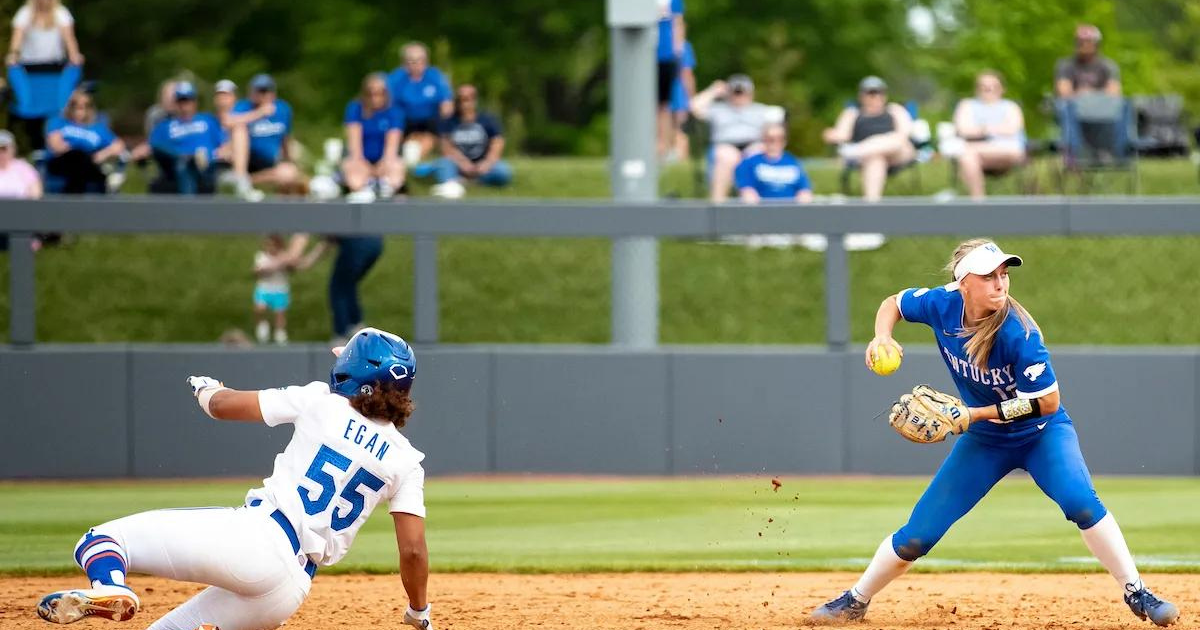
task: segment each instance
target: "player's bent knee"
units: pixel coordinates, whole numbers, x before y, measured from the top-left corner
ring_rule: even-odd
[[[940,537],[909,533],[902,529],[891,537],[893,548],[899,558],[910,562],[915,561],[927,554],[937,543]]]
[[[1089,501],[1076,504],[1064,504],[1063,507],[1064,516],[1070,521],[1074,523],[1082,530],[1089,529],[1106,516],[1107,512],[1106,508],[1097,500],[1095,501]]]

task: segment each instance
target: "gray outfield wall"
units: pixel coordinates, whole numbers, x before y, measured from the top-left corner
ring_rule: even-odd
[[[890,431],[879,414],[901,392],[919,381],[950,388],[945,368],[933,347],[908,346],[902,371],[884,379],[863,368],[860,349],[845,353],[802,347],[666,347],[650,351],[632,351],[606,346],[440,346],[418,347],[417,413],[405,433],[427,455],[426,468],[432,474],[496,472],[544,472],[596,474],[805,473],[929,474],[949,447],[910,445]],[[274,455],[290,438],[290,429],[210,421],[194,404],[184,381],[188,374],[209,374],[240,388],[261,388],[327,378],[331,357],[324,346],[239,350],[193,345],[40,345],[30,349],[0,349],[0,428],[0,478],[63,477],[159,477],[268,474]],[[1057,348],[1054,355],[1065,403],[1076,423],[1085,455],[1094,473],[1200,475],[1200,348]]]

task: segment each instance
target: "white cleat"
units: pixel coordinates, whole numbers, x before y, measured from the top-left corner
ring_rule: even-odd
[[[63,624],[75,622],[85,617],[94,616],[117,621],[125,621],[131,619],[140,607],[140,600],[133,591],[125,587],[104,585],[96,588],[59,591],[45,596],[38,605],[37,612],[42,619],[50,622]]]

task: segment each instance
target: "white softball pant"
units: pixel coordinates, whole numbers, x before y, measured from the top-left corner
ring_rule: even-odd
[[[304,570],[283,529],[270,515],[271,509],[263,508],[207,508],[156,510],[121,518],[93,528],[93,532],[113,537],[126,550],[129,571],[212,585],[150,626],[150,630],[194,630],[203,623],[214,624],[222,630],[266,630],[278,627],[298,609],[310,590],[311,578]]]

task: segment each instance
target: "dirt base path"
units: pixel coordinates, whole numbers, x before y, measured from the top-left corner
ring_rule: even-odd
[[[805,627],[807,613],[854,582],[855,574],[692,573],[684,574],[499,575],[495,574],[449,574],[430,577],[435,627],[446,630],[494,630],[512,628],[655,630],[661,628],[689,630],[724,628],[777,630]],[[905,576],[873,600],[866,623],[853,625],[861,630],[894,628],[1006,630],[1013,628],[1101,630],[1154,627],[1134,617],[1120,599],[1117,587],[1108,575],[1028,575],[963,573]],[[289,630],[398,630],[406,600],[397,576],[318,576],[309,599],[285,627]],[[9,578],[1,581],[6,596],[0,599],[0,628],[7,630],[47,630],[52,627],[36,617],[34,606],[43,593],[80,585],[81,579],[51,578]],[[88,618],[72,626],[76,630],[142,628],[201,589],[197,586],[137,576],[130,582],[142,594],[143,610],[132,622],[121,624]],[[1178,604],[1183,614],[1178,628],[1200,628],[1200,575],[1145,575],[1158,594]]]

